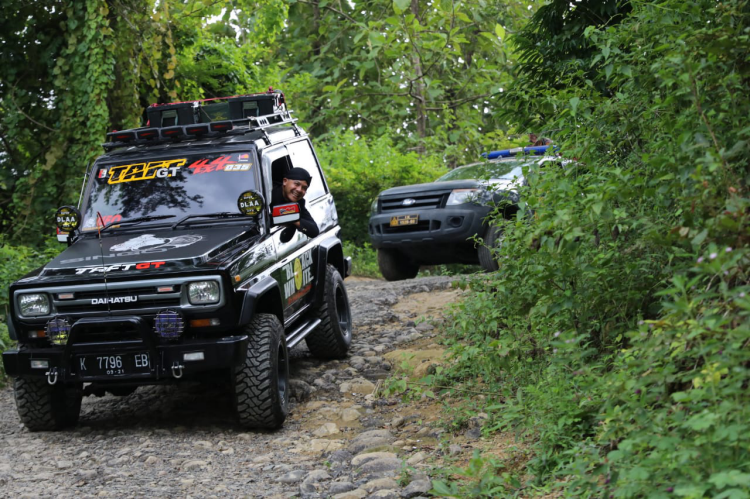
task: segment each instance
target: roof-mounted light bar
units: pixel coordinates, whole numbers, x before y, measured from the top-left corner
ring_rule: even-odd
[[[518,155],[543,155],[547,153],[550,148],[549,153],[555,152],[560,148],[557,146],[544,145],[546,146],[537,146],[521,147],[510,149],[489,152],[480,154],[487,159],[493,159],[505,157],[512,157]]]
[[[280,124],[291,124],[297,136],[301,133],[286,106],[285,98],[282,92],[270,88],[268,92],[222,98],[218,98],[168,104],[154,104],[147,109],[148,123],[147,127],[108,133],[108,142],[103,145],[105,152],[128,145],[145,145],[227,134],[242,134],[257,130],[262,131],[266,141],[270,143],[270,139],[263,129]]]
[[[126,130],[124,131],[114,131],[107,134],[107,138],[112,141],[117,142],[128,142],[132,141],[136,139],[136,133],[131,130]]]
[[[159,128],[148,128],[146,129],[140,130],[136,132],[137,138],[140,140],[151,140],[159,138]]]

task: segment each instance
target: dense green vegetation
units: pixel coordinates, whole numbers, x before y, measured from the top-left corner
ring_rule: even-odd
[[[473,293],[452,315],[447,338],[455,361],[432,379],[439,386],[481,385],[497,397],[467,404],[491,416],[484,432],[515,432],[526,451],[505,461],[476,457],[465,470],[448,470],[435,492],[459,497],[531,496],[558,489],[573,497],[750,497],[750,286],[748,282],[750,135],[750,3],[745,0],[550,0],[543,2],[463,2],[282,0],[25,2],[10,0],[0,14],[0,228],[4,285],[46,259],[44,241],[52,232],[51,213],[58,204],[75,202],[85,166],[98,152],[106,130],[135,126],[149,103],[260,91],[269,85],[283,89],[302,122],[313,133],[342,217],[347,246],[372,271],[372,252],[364,246],[370,200],[383,187],[436,178],[444,169],[475,159],[480,151],[510,144],[514,130],[551,133],[570,163],[529,170],[524,207],[515,220],[502,222],[505,233],[500,271],[470,283]]]
[[[468,481],[443,481],[437,489],[445,495],[533,495],[535,491],[562,489],[567,495],[601,497],[748,497],[750,493],[750,301],[748,235],[750,162],[749,93],[750,6],[744,1],[665,1],[550,3],[537,11],[529,24],[514,40],[520,57],[517,79],[507,96],[507,116],[521,117],[557,132],[564,154],[578,160],[560,167],[531,170],[525,211],[505,226],[500,272],[471,284],[476,293],[455,312],[449,329],[455,363],[438,384],[481,381],[497,397],[488,404],[491,420],[485,431],[515,431],[533,454],[525,467],[513,473],[512,462],[476,461],[462,472]]]

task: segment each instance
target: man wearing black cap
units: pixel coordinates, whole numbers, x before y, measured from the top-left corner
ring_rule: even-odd
[[[289,170],[284,176],[282,184],[274,187],[272,191],[272,205],[280,205],[290,203],[298,203],[300,210],[300,220],[290,224],[282,233],[280,240],[287,243],[292,237],[296,229],[309,237],[314,239],[319,233],[318,226],[306,208],[304,197],[312,179],[306,170],[297,167]]]

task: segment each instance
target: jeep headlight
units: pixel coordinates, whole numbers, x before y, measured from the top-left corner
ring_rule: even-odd
[[[456,205],[473,202],[478,202],[480,194],[481,189],[474,188],[472,189],[456,189],[452,191],[446,203],[448,206],[452,205]]]
[[[33,294],[23,294],[19,296],[18,302],[20,314],[27,317],[34,316],[42,316],[50,314],[50,303],[46,294],[39,294],[35,293]]]
[[[220,296],[220,292],[218,283],[214,281],[199,281],[197,282],[193,282],[188,285],[188,299],[192,305],[218,303]]]

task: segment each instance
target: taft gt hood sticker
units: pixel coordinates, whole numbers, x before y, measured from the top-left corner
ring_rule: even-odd
[[[171,238],[162,238],[156,237],[152,234],[145,234],[140,236],[110,247],[110,250],[115,252],[138,251],[164,249],[166,250],[179,248],[191,245],[203,239],[202,235],[182,235]]]

